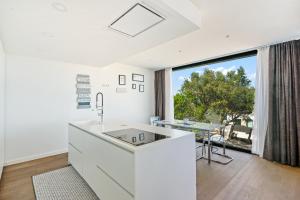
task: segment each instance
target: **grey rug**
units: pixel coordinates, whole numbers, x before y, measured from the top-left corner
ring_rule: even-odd
[[[42,174],[32,177],[36,198],[38,200],[100,200],[88,185],[72,166],[64,168]]]

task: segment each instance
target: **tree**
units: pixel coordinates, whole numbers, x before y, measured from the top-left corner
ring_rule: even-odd
[[[251,86],[251,82],[246,76],[244,68],[241,67],[235,71],[231,71],[224,75],[220,72],[215,72],[206,68],[203,74],[195,73],[195,72],[191,74],[190,79],[186,79],[178,93],[174,97],[174,101],[175,119],[182,119],[186,117],[192,120],[210,122],[212,121],[211,116],[217,116],[217,121],[220,123],[227,123],[235,120],[241,117],[246,117],[252,113],[254,104],[254,93],[255,89]]]

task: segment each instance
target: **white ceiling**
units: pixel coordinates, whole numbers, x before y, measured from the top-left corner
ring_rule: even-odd
[[[144,0],[142,3],[157,12],[166,19],[152,28],[133,38],[125,36],[108,28],[109,25],[139,1],[135,0],[48,0],[0,0],[0,38],[4,44],[5,51],[10,54],[29,56],[89,65],[102,66],[125,59],[127,57],[196,30],[198,29],[197,23],[191,22],[187,16],[183,17],[181,13],[172,8],[163,0]],[[178,0],[175,2],[188,2],[188,0]],[[187,11],[184,13],[191,13]]]
[[[202,15],[202,25],[199,30],[165,43],[124,60],[124,63],[130,64],[142,67],[156,68],[157,69],[172,66],[176,66],[229,54],[253,48],[258,46],[290,39],[300,37],[300,0],[192,0],[195,5],[199,8]],[[229,38],[225,37],[229,34]]]

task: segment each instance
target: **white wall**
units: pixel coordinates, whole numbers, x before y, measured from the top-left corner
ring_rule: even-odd
[[[0,41],[0,179],[1,177],[3,167],[4,159],[4,134],[5,130],[4,123],[5,107],[4,109],[5,93],[5,56],[4,51],[1,40]]]
[[[35,58],[7,55],[7,113],[6,159],[6,163],[9,164],[31,159],[45,155],[49,155],[62,152],[67,149],[67,123],[72,120],[85,120],[95,118],[96,113],[90,110],[76,110],[76,91],[75,86],[77,73],[88,74],[91,76],[92,93],[93,101],[97,91],[102,91],[104,95],[104,121],[114,120],[142,122],[148,123],[150,117],[154,111],[154,90],[153,71],[129,66],[121,64],[115,64],[102,68],[59,62],[37,59]],[[131,89],[131,73],[139,73],[145,75],[145,93],[140,93],[136,90]],[[118,74],[123,74],[127,75],[127,93],[115,93],[118,83]]]

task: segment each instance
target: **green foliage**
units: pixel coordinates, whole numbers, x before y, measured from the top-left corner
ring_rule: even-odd
[[[174,97],[174,102],[175,118],[178,119],[189,118],[189,120],[210,122],[213,120],[208,116],[217,116],[217,121],[221,123],[232,121],[240,117],[246,117],[252,113],[254,104],[254,95],[255,89],[250,85],[251,81],[246,76],[244,68],[241,67],[235,71],[230,71],[225,75],[220,72],[215,72],[206,68],[203,74],[196,73],[192,73],[190,79],[185,80],[179,92]],[[229,121],[225,120],[230,119]]]

